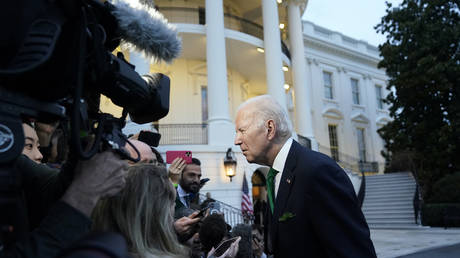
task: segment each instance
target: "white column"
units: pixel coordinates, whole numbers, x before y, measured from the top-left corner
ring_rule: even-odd
[[[303,36],[300,11],[299,5],[294,1],[290,1],[288,5],[289,32],[291,47],[291,66],[293,78],[293,82],[295,93],[295,110],[298,134],[307,137],[311,140],[312,147],[317,145],[313,130],[311,110],[311,89],[308,87],[306,74],[307,74],[306,63],[304,51]]]
[[[338,73],[338,81],[336,89],[341,91],[341,98],[340,102],[345,104],[341,106],[341,110],[343,114],[343,124],[344,130],[342,144],[339,139],[339,148],[345,147],[343,152],[346,153],[346,150],[353,150],[354,146],[357,144],[356,137],[351,137],[356,134],[356,130],[352,120],[350,118],[353,113],[353,106],[350,80],[350,76],[348,75],[346,70],[342,67],[337,69]]]
[[[234,128],[229,115],[228,87],[227,82],[226,54],[224,28],[224,23],[223,0],[206,0],[206,22],[207,52],[208,106],[208,145],[223,145],[229,147],[233,145],[233,140]]]
[[[279,26],[278,8],[277,5],[276,0],[262,0],[263,21],[264,41],[265,55],[266,75],[268,94],[272,95],[287,111],[286,98],[284,91],[284,76],[282,68],[282,61],[281,42]]]
[[[141,75],[148,74],[150,74],[150,62],[139,53],[137,52],[130,52],[130,55],[129,62],[135,66],[135,71]]]
[[[370,161],[378,161],[377,157],[379,157],[381,150],[376,148],[379,144],[378,143],[380,140],[379,136],[377,132],[377,126],[376,122],[377,118],[377,107],[376,98],[371,96],[375,96],[375,91],[373,83],[372,77],[370,74],[363,76],[363,84],[360,88],[361,92],[361,97],[367,99],[362,103],[367,106],[366,108],[369,119],[370,139],[370,147],[371,149],[369,153],[371,154],[369,158]]]

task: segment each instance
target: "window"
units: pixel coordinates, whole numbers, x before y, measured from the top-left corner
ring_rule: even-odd
[[[384,108],[384,104],[382,96],[382,86],[378,85],[376,85],[375,88],[376,94],[377,106],[379,109],[383,109]]]
[[[197,22],[201,25],[205,25],[206,23],[206,15],[205,8],[201,7],[200,6],[198,10],[199,22]]]
[[[357,128],[357,137],[358,143],[359,161],[362,162],[366,162],[366,148],[365,137],[365,133],[364,128]]]
[[[360,103],[359,83],[357,79],[353,79],[352,77],[351,82],[352,94],[353,100],[353,104],[359,105]]]
[[[208,108],[207,91],[207,87],[205,86],[201,86],[201,102],[202,120],[203,123],[206,123],[208,119]]]
[[[325,98],[329,99],[333,99],[333,91],[332,78],[332,74],[328,72],[323,72],[324,87],[325,93]]]
[[[337,125],[333,125],[329,124],[328,126],[329,136],[330,146],[331,156],[334,160],[338,162],[339,160],[339,150],[337,134]]]

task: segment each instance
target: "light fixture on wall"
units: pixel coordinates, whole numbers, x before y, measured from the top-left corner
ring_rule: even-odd
[[[284,1],[281,0],[277,0],[277,3],[280,4]]]
[[[230,179],[231,182],[233,177],[236,175],[236,167],[237,163],[231,148],[228,148],[226,155],[224,159],[224,166],[226,174]]]
[[[265,48],[257,47],[257,51],[261,53],[264,53],[265,52],[264,49]]]
[[[285,90],[289,90],[290,86],[289,84],[284,84],[284,88]]]
[[[279,26],[280,29],[284,29],[285,28],[285,24],[284,23],[280,23]]]
[[[282,68],[282,70],[286,72],[290,70],[289,69],[288,66],[284,65]]]

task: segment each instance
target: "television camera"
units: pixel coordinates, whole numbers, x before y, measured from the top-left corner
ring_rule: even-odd
[[[143,53],[149,59],[169,62],[180,54],[181,43],[176,31],[154,8],[144,5],[133,5],[120,0],[107,1],[89,0],[15,0],[3,4],[0,17],[1,38],[0,43],[2,54],[0,58],[0,206],[2,211],[0,217],[1,230],[0,239],[6,246],[10,240],[20,238],[20,218],[13,215],[18,213],[17,201],[21,185],[19,171],[14,171],[14,162],[21,153],[24,146],[24,136],[22,128],[23,118],[41,122],[66,121],[70,126],[71,149],[74,155],[81,159],[90,159],[96,152],[109,148],[118,153],[124,158],[136,161],[123,149],[128,140],[121,132],[128,114],[133,122],[144,123],[155,121],[167,115],[169,108],[170,79],[164,74],[156,74],[141,76],[135,71],[135,67],[126,60],[121,52],[111,54],[120,44]],[[99,101],[101,93],[108,97],[117,105],[123,107],[123,115],[119,118],[99,112]],[[91,142],[87,147],[82,143],[82,135],[93,135]]]

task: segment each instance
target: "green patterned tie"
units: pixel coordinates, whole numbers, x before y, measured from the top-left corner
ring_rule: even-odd
[[[267,176],[267,192],[270,208],[273,215],[274,209],[274,179],[277,174],[280,172],[272,168],[270,168],[270,169]]]

